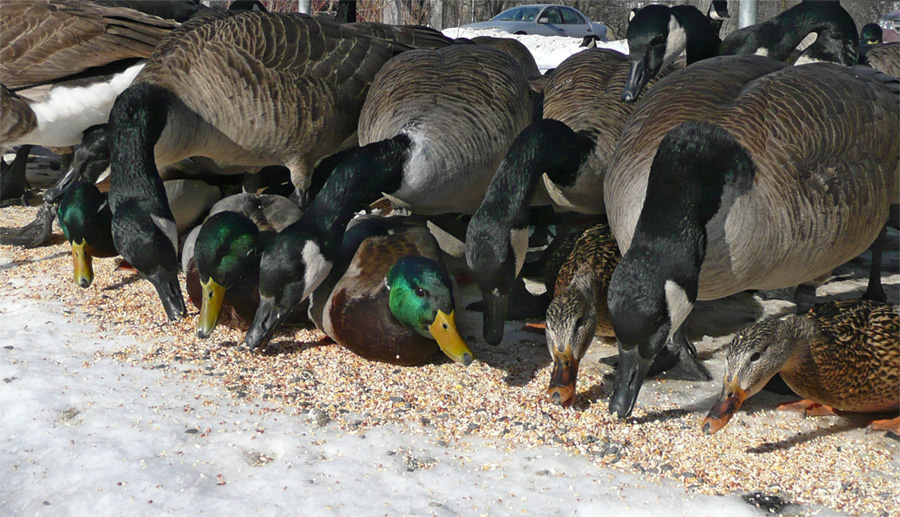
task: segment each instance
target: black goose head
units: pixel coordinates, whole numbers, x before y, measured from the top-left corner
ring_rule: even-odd
[[[260,302],[252,325],[245,337],[245,342],[248,347],[255,350],[265,345],[281,322],[320,285],[330,271],[335,261],[322,250],[327,248],[308,232],[292,225],[274,237],[264,250],[260,262],[260,277],[259,286]]]
[[[103,172],[109,168],[110,162],[110,155],[109,140],[107,136],[107,124],[92,126],[84,131],[82,141],[74,153],[72,162],[66,174],[52,187],[45,192],[44,197],[45,201],[53,203],[58,201],[70,186],[76,181],[80,180],[94,183],[99,179]]]
[[[686,48],[686,35],[684,29],[671,12],[670,7],[659,5],[650,5],[639,10],[628,24],[627,37],[629,47],[630,67],[622,97],[623,102],[632,103],[647,84],[660,70],[671,63]]]

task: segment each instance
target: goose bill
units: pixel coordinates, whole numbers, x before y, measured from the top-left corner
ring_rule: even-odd
[[[456,327],[455,322],[454,310],[449,315],[438,309],[436,318],[429,328],[430,333],[436,340],[442,351],[450,358],[456,362],[461,363],[467,366],[473,361],[474,355],[459,334]]]
[[[245,337],[245,344],[252,350],[256,350],[267,344],[276,329],[284,318],[286,314],[281,314],[277,305],[273,297],[261,296],[259,305],[252,324]]]
[[[198,337],[203,338],[209,337],[216,326],[220,315],[226,289],[216,282],[210,277],[206,283],[201,283],[202,293],[202,298],[201,309],[198,324]]]
[[[705,434],[713,434],[726,426],[732,416],[741,406],[749,395],[738,384],[736,378],[730,381],[726,381],[722,391],[719,397],[701,424],[701,428]]]
[[[159,268],[156,272],[146,277],[154,286],[170,321],[175,321],[183,317],[185,312],[185,307],[177,277],[176,272]]]

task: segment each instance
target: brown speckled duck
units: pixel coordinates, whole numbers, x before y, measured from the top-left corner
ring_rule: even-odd
[[[729,345],[723,389],[719,398],[702,423],[702,430],[709,435],[724,427],[746,399],[759,391],[771,377],[780,372],[786,383],[807,401],[784,405],[788,409],[816,410],[809,414],[834,414],[834,410],[865,413],[894,412],[900,409],[900,317],[897,306],[870,300],[858,299],[831,302],[817,306],[804,316],[791,315],[781,319],[759,322],[740,332]],[[869,428],[890,430],[900,435],[900,417],[872,422]]]
[[[573,249],[559,271],[556,281],[553,300],[547,310],[546,331],[547,344],[553,361],[553,368],[547,394],[552,400],[566,407],[575,401],[575,387],[579,363],[591,345],[594,335],[614,337],[607,304],[607,292],[612,274],[621,257],[616,243],[608,224],[602,223],[589,228],[578,238]]]

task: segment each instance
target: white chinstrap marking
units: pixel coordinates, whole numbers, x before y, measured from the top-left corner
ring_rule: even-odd
[[[333,264],[327,260],[322,253],[317,243],[313,241],[307,241],[304,245],[302,252],[302,261],[306,265],[304,277],[304,291],[303,295],[304,299],[308,298],[314,289],[321,283],[331,270]]]
[[[166,236],[172,244],[174,250],[178,251],[178,236],[177,227],[175,221],[158,216],[154,214],[150,214],[151,220]]]
[[[694,304],[690,302],[684,289],[673,280],[666,280],[664,289],[669,317],[671,324],[668,340],[671,340],[674,333],[682,324],[690,313]]]
[[[665,52],[663,60],[664,62],[662,69],[672,64],[675,60],[686,48],[687,37],[684,27],[679,23],[675,17],[670,15],[667,40]]]

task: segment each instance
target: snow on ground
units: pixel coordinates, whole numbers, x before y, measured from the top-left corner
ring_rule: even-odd
[[[582,38],[554,37],[535,35],[515,35],[495,29],[480,30],[460,28],[449,28],[442,31],[445,36],[452,38],[473,38],[479,36],[487,36],[517,39],[531,51],[539,68],[542,73],[557,66],[568,57],[585,49],[581,46]],[[600,41],[597,46],[601,48],[609,48],[627,54],[628,50],[627,40],[618,40],[604,43]]]
[[[7,291],[0,300],[0,467],[4,481],[0,487],[0,515],[155,515],[159,514],[358,515],[555,515],[559,514],[616,515],[753,515],[759,513],[736,497],[689,495],[680,483],[649,483],[636,476],[599,469],[587,460],[549,449],[498,450],[473,439],[463,447],[449,447],[435,438],[386,426],[351,435],[326,424],[323,428],[305,415],[269,412],[265,406],[234,400],[228,392],[182,381],[178,369],[142,369],[96,353],[153,345],[102,332],[61,304],[11,297]],[[9,256],[0,257],[0,267],[11,267]]]

